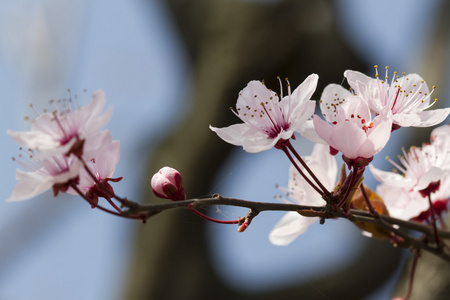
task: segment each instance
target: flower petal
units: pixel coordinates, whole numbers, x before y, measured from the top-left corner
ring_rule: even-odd
[[[48,176],[43,176],[39,171],[33,172],[25,172],[17,168],[16,173],[16,178],[18,181],[10,197],[5,201],[16,201],[28,199],[38,195],[44,192],[52,187],[53,183]]]
[[[300,113],[299,111],[302,107],[305,102],[310,101],[311,97],[313,94],[317,86],[319,76],[316,74],[311,74],[293,91],[290,98],[291,100],[291,106],[292,114],[296,115],[296,114]]]
[[[120,157],[120,141],[115,140],[107,147],[96,157],[95,164],[97,171],[102,179],[110,178],[113,176],[115,169]]]
[[[328,84],[325,88],[321,96],[320,101],[320,107],[323,115],[327,121],[331,123],[336,121],[337,112],[339,107],[348,100],[346,99],[352,96],[352,94],[348,90],[344,88],[340,85],[334,84]]]
[[[423,111],[417,114],[420,119],[420,123],[411,126],[420,127],[428,127],[436,125],[440,123],[446,119],[450,113],[450,108],[446,108],[442,109],[437,109],[433,110]]]
[[[270,242],[275,245],[282,246],[288,245],[300,235],[304,233],[312,223],[320,218],[314,217],[304,217],[300,215],[296,212],[289,212],[285,214],[275,226],[273,230],[270,232],[269,237]]]
[[[238,146],[243,146],[244,150],[251,153],[255,153],[267,150],[274,146],[279,139],[271,139],[265,134],[257,130],[250,125],[243,123],[240,124],[234,124],[227,127],[221,128],[217,128],[210,125],[211,130],[217,133],[217,135],[225,141],[231,144]]]
[[[316,143],[327,144],[317,133],[314,127],[314,125],[313,120],[307,120],[298,130],[297,128],[297,132],[309,140]]]
[[[371,163],[369,167],[369,168],[375,179],[384,184],[399,187],[410,189],[411,189],[416,182],[413,180],[408,179],[397,173],[383,171],[374,167]]]

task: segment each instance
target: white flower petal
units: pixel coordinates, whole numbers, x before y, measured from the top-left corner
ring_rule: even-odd
[[[292,92],[291,97],[291,107],[293,115],[297,115],[302,110],[302,106],[306,103],[310,101],[310,99],[314,92],[317,86],[319,76],[316,74],[311,74]]]
[[[115,169],[120,157],[120,141],[115,140],[100,153],[96,156],[95,163],[96,169],[101,178],[100,179],[110,178],[113,176]]]
[[[383,171],[374,167],[371,163],[369,167],[369,168],[376,180],[387,185],[390,185],[403,188],[411,189],[416,182],[414,180],[408,179],[404,177],[400,174],[392,172]]]
[[[300,215],[296,212],[289,212],[285,214],[275,226],[273,230],[270,232],[269,237],[270,242],[275,245],[284,246],[289,244],[308,229],[309,226],[319,218],[315,217],[304,217]]]
[[[414,190],[418,191],[426,189],[431,183],[441,181],[447,173],[443,171],[443,170],[437,167],[433,166],[423,175],[422,175]]]
[[[320,107],[323,115],[327,121],[331,123],[336,120],[337,113],[340,106],[348,100],[352,95],[348,90],[344,88],[340,85],[334,84],[327,85],[322,93],[320,100]]]
[[[28,148],[34,149],[38,148],[44,150],[54,148],[59,146],[60,144],[54,139],[49,135],[43,132],[37,131],[27,131],[23,132],[8,130],[7,133],[15,142],[21,146]]]
[[[312,119],[307,121],[296,131],[304,137],[313,142],[316,143],[326,144],[326,143],[317,133],[314,127],[314,124]]]
[[[25,172],[17,168],[16,173],[16,178],[18,181],[10,197],[5,201],[16,201],[28,199],[38,195],[44,192],[52,187],[53,183],[50,177],[44,176],[39,172]]]
[[[436,125],[440,123],[446,119],[450,113],[450,108],[446,108],[442,109],[437,109],[433,110],[423,111],[416,115],[420,118],[420,122],[417,123],[412,126],[419,127],[430,127]]]

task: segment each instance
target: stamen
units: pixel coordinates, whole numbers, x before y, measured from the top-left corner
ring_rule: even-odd
[[[386,155],[386,160],[390,162],[390,163],[404,174],[406,173],[406,170],[391,159],[387,156]]]

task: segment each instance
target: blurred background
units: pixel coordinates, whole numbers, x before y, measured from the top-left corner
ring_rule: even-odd
[[[121,143],[121,159],[114,175],[125,178],[114,186],[116,193],[142,203],[162,202],[152,195],[148,180],[160,168],[168,164],[182,172],[188,197],[208,196],[213,193],[256,201],[275,201],[273,196],[280,193],[274,185],[287,185],[289,163],[282,153],[274,150],[252,155],[225,143],[208,129],[208,125],[227,126],[238,121],[227,107],[234,106],[238,92],[252,79],[265,80],[267,86],[278,90],[277,76],[288,78],[295,87],[311,73],[320,74],[319,85],[312,99],[318,99],[327,83],[342,83],[345,69],[358,70],[374,76],[373,65],[389,66],[391,71],[418,73],[431,85],[437,85],[438,106],[448,106],[450,101],[446,86],[449,82],[450,1],[379,0],[375,1],[340,0],[293,1],[257,0],[129,0],[125,1],[87,0],[1,0],[0,5],[0,90],[2,108],[0,112],[2,168],[0,185],[1,199],[7,199],[15,186],[14,171],[19,166],[9,159],[18,154],[18,148],[6,134],[7,129],[26,130],[30,127],[23,117],[34,114],[28,104],[44,109],[50,99],[66,98],[68,88],[83,101],[98,89],[103,89],[114,114],[107,127]],[[50,192],[33,199],[14,203],[0,202],[0,299],[231,299],[390,299],[407,261],[408,252],[365,237],[347,220],[329,220],[323,225],[315,224],[288,247],[272,246],[267,235],[283,213],[261,213],[245,233],[236,233],[237,226],[211,224],[184,210],[165,212],[150,219],[146,225],[112,216],[90,208],[82,199],[72,196],[53,197]],[[404,129],[393,133],[389,146],[373,161],[376,166],[386,170],[391,168],[383,159],[387,155],[394,157],[405,147],[428,140],[431,129]],[[245,210],[214,206],[208,213],[218,219],[235,219],[246,214]],[[301,155],[309,155],[313,145],[299,136],[295,144]],[[377,183],[367,174],[367,184],[374,189]],[[403,295],[406,284],[402,283],[394,295]],[[418,284],[415,290],[428,290]]]

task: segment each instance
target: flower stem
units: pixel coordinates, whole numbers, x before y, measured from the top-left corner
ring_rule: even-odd
[[[418,259],[420,256],[420,251],[416,249],[414,249],[414,257],[410,272],[410,276],[409,280],[407,293],[404,299],[404,300],[408,300],[410,298],[412,291],[414,280],[415,269],[416,269]]]
[[[280,149],[285,153],[291,162],[300,174],[311,186],[314,189],[321,195],[325,194],[324,193],[324,191],[323,191],[316,186],[306,175],[301,169],[293,158],[288,149],[286,146],[282,146]]]
[[[120,213],[124,212],[121,210],[123,209],[121,209],[114,203],[110,197],[105,196],[104,198],[109,202],[111,206],[112,206]]]
[[[345,205],[347,198],[348,198],[353,187],[353,186],[357,180],[356,179],[356,168],[354,167],[352,172],[351,173],[350,181],[349,185],[348,185],[343,198],[340,201],[337,206],[338,209],[343,207]],[[349,178],[346,179],[349,180]],[[345,186],[344,184],[343,186]]]
[[[374,208],[371,203],[364,186],[364,184],[361,184],[360,187],[363,196],[366,203],[368,207],[370,212],[377,217],[378,213]]]
[[[138,219],[143,221],[144,223],[145,221],[145,215],[129,215],[127,216],[122,214],[122,212],[116,212],[101,206],[101,205],[96,204],[95,207],[103,211],[111,214],[117,216],[132,219]],[[76,184],[71,184],[71,187],[85,200],[91,205],[93,204],[89,201],[89,200],[79,189]]]
[[[309,173],[312,178],[318,185],[322,192],[321,194],[325,194],[326,196],[330,196],[331,194],[323,185],[320,180],[316,177],[314,173],[307,165],[295,149],[289,141],[287,142],[287,146],[297,159],[302,165],[307,172]]]
[[[436,219],[434,210],[431,199],[431,193],[429,193],[427,198],[430,206],[429,211],[430,209],[431,221],[434,233],[435,239],[436,244],[438,248],[441,247],[441,244],[438,232],[436,225]]]
[[[205,215],[194,208],[194,207],[193,203],[190,203],[187,207],[194,213],[203,218],[209,221],[222,224],[237,224],[241,221],[240,220],[236,220],[226,221],[215,219]]]

